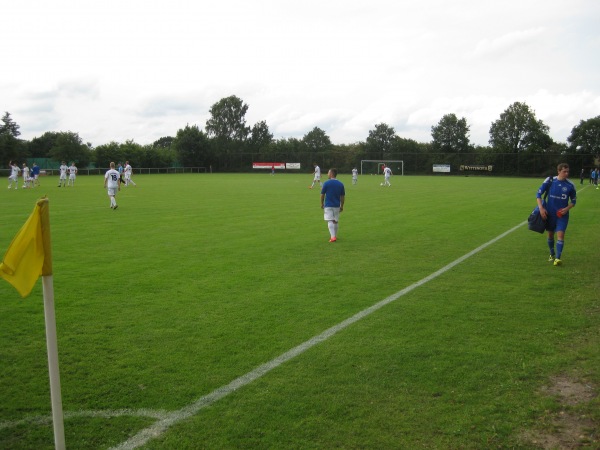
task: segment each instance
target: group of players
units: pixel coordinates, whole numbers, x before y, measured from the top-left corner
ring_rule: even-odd
[[[574,184],[568,179],[569,173],[569,164],[562,163],[557,166],[557,175],[546,178],[536,193],[537,207],[546,224],[547,238],[547,243],[550,253],[548,260],[555,266],[562,265],[562,255],[564,247],[564,239],[570,216],[569,212],[576,204],[576,190]],[[345,196],[344,184],[337,180],[337,170],[333,168],[328,171],[328,180],[321,185],[321,170],[315,162],[313,182],[308,189],[312,189],[317,182],[321,187],[321,207],[324,211],[324,219],[328,224],[330,235],[330,242],[337,242],[337,236],[339,217],[344,208]],[[391,174],[390,168],[384,165],[384,181],[380,186],[390,186],[389,181]],[[357,168],[352,170],[353,184],[356,184],[357,176]]]
[[[19,185],[19,175],[22,175],[23,183],[22,188],[31,188],[39,186],[40,167],[34,162],[31,169],[24,162],[21,169],[16,162],[10,161],[9,164],[10,170],[10,174],[8,178],[8,189],[11,189],[14,184],[14,189],[17,190]]]
[[[34,161],[31,169],[24,162],[21,169],[15,161],[9,161],[10,173],[8,179],[8,189],[14,188],[16,191],[19,187],[19,177],[21,176],[23,182],[22,187],[24,189],[40,186],[39,175],[40,177],[40,168]],[[73,161],[69,167],[64,160],[59,167],[59,180],[58,187],[74,187],[78,169]],[[137,186],[132,179],[133,168],[127,160],[124,167],[120,162],[118,165],[118,174],[119,182],[124,183],[126,187],[130,185]]]
[[[390,178],[392,175],[392,171],[390,167],[383,164],[382,169],[384,180],[379,186],[384,186],[391,187]],[[321,181],[320,183],[321,175],[321,170],[319,166],[315,163],[313,164],[314,170],[313,175],[313,179],[312,183],[309,187],[309,189],[313,189],[314,186],[317,182],[321,187]],[[352,184],[356,186],[358,179],[358,171],[355,166],[352,170]]]

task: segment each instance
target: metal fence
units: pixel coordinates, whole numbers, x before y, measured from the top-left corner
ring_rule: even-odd
[[[219,156],[204,166],[188,167],[133,168],[133,174],[149,174],[254,172],[253,163],[266,162],[299,163],[300,169],[288,170],[292,173],[309,173],[313,171],[313,163],[317,163],[323,171],[334,166],[341,173],[351,173],[352,168],[360,166],[360,161],[364,159],[383,160],[400,160],[404,162],[404,175],[463,175],[539,177],[556,173],[556,166],[564,161],[571,166],[571,177],[578,177],[581,170],[588,176],[592,168],[599,166],[598,158],[593,155],[573,154],[528,154],[490,153],[386,153],[360,153],[344,151],[334,151],[332,152],[314,153],[272,154],[267,156],[257,153],[244,153]],[[108,168],[78,168],[78,175],[95,175],[104,174]],[[58,168],[42,168],[45,175],[53,176],[58,174]],[[450,166],[449,172],[440,173],[433,170],[436,165]],[[9,169],[0,169],[0,174],[9,176]]]

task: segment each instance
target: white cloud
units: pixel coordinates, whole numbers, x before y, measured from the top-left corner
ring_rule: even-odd
[[[117,0],[81,2],[74,0],[58,0],[49,3],[23,0],[6,5],[0,27],[13,44],[5,50],[4,61],[11,61],[11,69],[0,72],[0,110],[9,111],[21,128],[23,138],[30,139],[46,131],[73,131],[95,145],[127,139],[146,144],[192,123],[204,128],[211,106],[225,96],[236,95],[249,105],[248,125],[265,119],[275,137],[302,137],[316,126],[324,129],[336,144],[364,141],[375,124],[383,122],[395,128],[399,135],[428,143],[431,129],[447,112],[468,119],[473,143],[487,145],[490,124],[515,101],[525,101],[548,126],[553,139],[564,142],[573,125],[600,114],[600,64],[595,57],[600,51],[600,3],[593,0],[543,0],[495,2],[426,0],[411,3],[380,0],[308,0],[294,3],[266,0],[260,3],[238,0],[215,2]]]

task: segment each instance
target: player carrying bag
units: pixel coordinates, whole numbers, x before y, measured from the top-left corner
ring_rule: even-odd
[[[543,234],[546,229],[546,221],[542,217],[538,206],[536,206],[529,216],[528,221],[528,226],[529,230],[539,233]],[[552,180],[550,184],[544,194],[543,199],[544,205],[546,204],[546,200],[551,186],[552,184]]]

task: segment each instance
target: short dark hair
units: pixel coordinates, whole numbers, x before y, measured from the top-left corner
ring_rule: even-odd
[[[569,165],[566,163],[559,163],[557,167],[557,171],[559,172],[564,169],[569,169]]]
[[[337,177],[338,172],[336,168],[330,168],[329,171],[333,173],[334,178]]]

